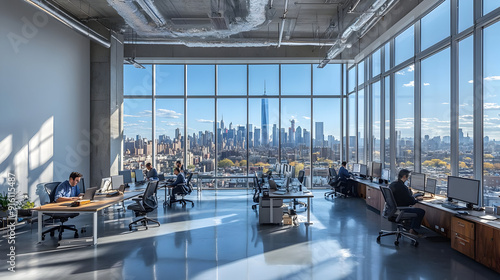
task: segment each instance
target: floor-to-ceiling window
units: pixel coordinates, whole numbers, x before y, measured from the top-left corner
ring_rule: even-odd
[[[380,80],[371,85],[372,101],[372,149],[373,152],[372,157],[373,161],[381,162],[381,149],[380,151],[381,143],[380,139],[381,131],[381,103],[380,84]]]
[[[473,127],[474,113],[474,91],[473,68],[473,37],[470,36],[459,42],[458,47],[458,128],[459,162],[458,166],[459,170],[458,174],[463,177],[472,178],[474,177],[473,171],[474,144],[473,137],[474,131]]]
[[[405,168],[410,170],[414,169],[414,106],[414,65],[409,66],[395,73],[395,110],[396,150],[396,168]]]

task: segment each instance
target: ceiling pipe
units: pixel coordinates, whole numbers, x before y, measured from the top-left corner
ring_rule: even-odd
[[[253,39],[232,39],[229,41],[208,41],[200,42],[196,41],[180,40],[126,40],[124,44],[152,45],[183,45],[189,47],[270,47],[279,45],[275,42],[263,40],[257,41]],[[281,42],[281,45],[290,46],[311,46],[326,47],[335,45],[337,42],[337,40],[320,40],[322,41],[314,40],[296,40],[290,41],[285,41]]]
[[[285,4],[284,11],[282,19],[282,21],[280,29],[279,40],[277,46],[279,48],[281,46],[285,23],[288,10],[288,0],[285,0]]]
[[[28,3],[36,7],[64,24],[79,33],[87,37],[91,40],[97,43],[106,48],[110,48],[111,44],[110,41],[103,36],[98,33],[82,23],[73,17],[69,15],[54,5],[48,2],[41,0],[24,0]]]

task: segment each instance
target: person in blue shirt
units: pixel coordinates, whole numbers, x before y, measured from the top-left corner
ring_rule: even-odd
[[[168,185],[168,186],[173,187],[172,191],[172,195],[170,196],[170,200],[171,202],[175,200],[175,195],[179,193],[184,193],[185,191],[185,180],[184,173],[180,171],[180,170],[177,166],[174,170],[174,174],[177,176],[176,181]]]
[[[343,182],[347,182],[347,181],[351,176],[351,175],[347,169],[346,166],[347,162],[343,160],[342,165],[339,169],[338,176],[339,174],[339,179]]]
[[[55,190],[55,194],[54,201],[59,202],[72,201],[80,199],[84,195],[80,191],[78,184],[83,176],[83,175],[77,172],[72,172],[69,177],[69,179],[59,184]]]
[[[341,182],[346,185],[346,190],[355,197],[358,197],[357,188],[355,183],[351,180],[350,181],[351,177],[352,174],[346,169],[347,162],[343,160],[341,168],[340,166],[338,173],[340,183]]]
[[[146,178],[149,180],[159,180],[158,175],[158,174],[155,168],[152,167],[151,163],[147,163],[146,166],[147,171],[146,174]]]

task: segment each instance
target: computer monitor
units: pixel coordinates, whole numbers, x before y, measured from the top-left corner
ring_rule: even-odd
[[[99,191],[103,192],[108,191],[112,189],[112,181],[111,177],[101,178],[101,184],[99,190]]]
[[[478,180],[452,176],[448,176],[447,194],[449,201],[454,199],[462,201],[467,203],[467,208],[472,208],[472,205],[477,205],[479,202],[479,195],[480,181]]]
[[[123,175],[115,175],[117,176],[112,176],[111,179],[112,185],[112,189],[116,190],[119,189],[120,186],[124,184],[124,180]]]
[[[428,177],[427,178],[425,187],[425,191],[429,193],[434,194],[436,193],[437,181],[436,179],[432,179]]]
[[[372,166],[373,162],[369,161],[371,162],[367,162],[367,173],[366,175],[370,177],[372,177]]]
[[[360,172],[360,164],[356,163],[354,163],[353,166],[352,172],[355,173],[359,174]]]
[[[119,171],[119,175],[122,175],[123,177],[124,184],[127,184],[132,183],[132,173],[131,175],[132,171],[130,170],[122,170],[124,171]]]
[[[410,181],[410,187],[414,190],[425,192],[425,184],[426,180],[425,179],[426,175],[421,173],[412,172],[411,174]]]
[[[134,171],[135,175],[135,180],[136,184],[138,182],[144,182],[144,174],[142,170],[143,169],[137,169]]]
[[[359,164],[360,168],[359,166],[360,171],[361,172],[359,172],[361,176],[368,176],[368,174],[367,165],[363,164]]]
[[[390,169],[383,169],[381,173],[381,179],[383,180],[390,181]]]
[[[381,178],[382,174],[382,163],[378,162],[372,162],[372,177],[377,178]]]

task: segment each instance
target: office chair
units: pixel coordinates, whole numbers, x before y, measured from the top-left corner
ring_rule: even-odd
[[[401,237],[405,237],[412,241],[412,243],[416,248],[419,244],[415,237],[415,236],[405,231],[405,225],[411,222],[411,218],[417,217],[417,213],[408,213],[404,210],[411,209],[411,207],[398,207],[391,189],[386,186],[380,186],[381,191],[383,196],[385,200],[385,208],[382,214],[384,218],[397,224],[397,228],[395,231],[391,231],[381,230],[377,238],[377,242],[379,242],[382,236],[396,235],[396,239],[394,243],[397,247],[399,244],[399,240]]]
[[[160,182],[161,182],[165,181],[165,177],[164,173],[160,173],[159,175],[158,173],[158,178]]]
[[[185,196],[191,194],[192,190],[193,190],[191,185],[190,183],[193,173],[189,173],[188,177],[185,184],[180,184],[177,186],[181,186],[182,193],[177,194],[181,196],[181,199],[175,199],[170,201],[169,206],[170,207],[171,207],[173,203],[177,203],[178,202],[182,204],[184,206],[186,206],[187,202],[189,202],[193,205],[191,206],[194,207],[194,202],[191,200],[185,199]]]
[[[256,210],[258,205],[259,205],[259,200],[261,191],[261,187],[257,173],[256,173],[254,177],[254,187],[253,202],[256,203],[251,206],[253,210]]]
[[[134,221],[129,224],[129,230],[132,230],[133,225],[137,225],[140,223],[148,229],[148,222],[156,223],[160,227],[160,223],[157,221],[147,217],[147,213],[151,212],[156,209],[157,209],[158,205],[157,194],[156,194],[159,181],[150,181],[143,195],[138,198],[131,199],[137,203],[128,206],[127,209],[133,210],[136,218],[140,216],[142,217]]]
[[[42,232],[42,240],[45,240],[45,236],[48,232],[52,238],[55,234],[56,229],[59,233],[58,238],[60,241],[62,238],[62,234],[66,228],[66,230],[74,231],[74,238],[79,238],[78,230],[75,225],[65,225],[64,223],[68,221],[71,218],[73,218],[79,215],[79,213],[44,213],[44,215],[50,216],[52,220],[59,220],[60,224]],[[49,197],[49,203],[55,203],[55,195],[57,187],[61,182],[52,182],[44,184],[44,188]]]
[[[328,183],[331,187],[331,191],[325,193],[324,196],[326,197],[333,196],[337,197],[337,188],[339,184],[339,178],[337,173],[333,167],[331,168],[329,168],[329,176]]]
[[[297,178],[300,183],[301,184],[303,185],[304,180],[305,176],[305,172],[304,170],[300,170]]]

